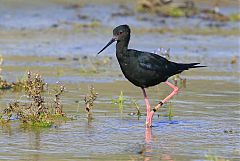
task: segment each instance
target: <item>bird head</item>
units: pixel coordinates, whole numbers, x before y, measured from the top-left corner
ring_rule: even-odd
[[[129,26],[127,25],[121,25],[117,27],[113,30],[113,36],[112,38],[103,49],[98,52],[97,54],[99,54],[104,50],[110,45],[114,42],[116,41],[118,42],[123,41],[127,41],[128,43],[130,36],[130,31],[131,33]]]

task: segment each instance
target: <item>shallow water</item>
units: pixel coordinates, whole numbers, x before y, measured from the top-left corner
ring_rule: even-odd
[[[110,7],[118,8],[119,5],[105,7],[106,11],[99,17],[106,17],[106,19],[101,19],[101,23],[109,22],[108,25],[90,29],[77,29],[71,28],[66,24],[54,30],[50,26],[61,21],[80,22],[84,21],[76,18],[76,14],[83,13],[91,8],[97,12],[91,12],[86,24],[99,14],[102,7],[88,5],[74,10],[52,3],[45,9],[40,2],[40,9],[36,10],[30,7],[30,11],[22,8],[8,10],[0,5],[0,30],[0,52],[3,56],[4,61],[1,76],[8,81],[12,82],[23,78],[27,71],[38,72],[51,87],[57,82],[65,85],[66,91],[62,97],[64,112],[76,119],[48,128],[30,128],[22,127],[18,121],[12,121],[11,126],[0,126],[0,160],[131,160],[206,160],[210,156],[230,160],[240,160],[240,131],[239,127],[240,101],[240,84],[239,61],[235,64],[230,63],[233,55],[239,54],[238,36],[206,35],[174,35],[170,33],[139,33],[133,34],[130,47],[142,50],[153,51],[160,47],[171,48],[171,60],[179,62],[200,62],[208,68],[194,69],[185,72],[180,76],[187,79],[187,88],[180,87],[180,92],[171,101],[174,115],[171,120],[166,116],[167,110],[164,106],[154,116],[152,129],[146,129],[144,125],[145,121],[145,106],[142,94],[140,89],[132,85],[123,77],[114,54],[115,47],[111,47],[99,56],[95,57],[96,52],[111,38],[111,28],[124,20],[120,17],[112,18],[108,15],[114,13]],[[85,112],[84,97],[90,85],[94,86],[99,95],[94,105],[93,120],[88,120]],[[171,92],[170,88],[162,84],[147,90],[151,105],[153,106]],[[26,101],[23,93],[14,92],[10,90],[0,91],[0,110],[6,107],[9,102],[20,99]],[[128,99],[124,105],[123,113],[121,115],[117,105],[112,104],[112,99],[119,96],[121,90]],[[158,22],[140,22],[134,15],[126,19],[135,27],[149,27]],[[142,115],[139,120],[135,115],[130,114],[137,111],[129,99],[135,99],[140,106]],[[166,26],[170,25],[175,22],[184,26],[185,20],[167,19]],[[30,25],[18,20],[22,11],[25,19]],[[236,27],[238,23],[229,23],[226,28]],[[51,10],[55,11],[52,20],[49,15]],[[191,20],[192,25],[197,20]],[[52,101],[49,97],[45,101]],[[59,13],[65,13],[63,17]]]
[[[118,67],[114,58],[109,64],[99,64],[103,69],[97,68],[96,73],[80,73],[77,71],[78,65],[85,65],[80,58],[78,62],[74,61],[69,58],[63,61],[58,60],[57,58],[51,57],[36,61],[27,57],[18,57],[25,60],[29,65],[25,66],[16,60],[17,67],[12,67],[14,60],[12,56],[6,57],[5,65],[3,67],[4,73],[9,73],[4,77],[13,80],[17,78],[16,73],[20,76],[29,68],[35,71],[40,71],[46,81],[53,85],[55,81],[59,81],[65,85],[67,89],[62,98],[65,112],[69,115],[73,115],[75,120],[66,122],[61,125],[46,129],[23,128],[15,121],[9,126],[4,126],[0,128],[0,142],[3,147],[0,151],[0,159],[45,160],[74,160],[82,159],[127,160],[149,159],[156,160],[205,160],[207,155],[211,155],[226,159],[235,160],[240,159],[239,124],[239,109],[240,105],[239,100],[240,96],[239,87],[239,75],[238,71],[234,71],[234,64],[232,68],[233,73],[229,74],[229,70],[221,72],[221,76],[216,79],[218,72],[212,71],[206,68],[188,71],[183,73],[181,76],[187,78],[187,88],[181,88],[180,93],[171,100],[173,108],[174,116],[171,121],[166,117],[167,109],[163,108],[154,116],[153,129],[145,129],[144,125],[145,117],[145,106],[140,89],[132,85],[123,78],[119,69],[115,70],[110,70]],[[83,98],[87,92],[89,84],[93,84],[100,96],[95,103],[93,114],[94,120],[88,120],[84,111],[84,105]],[[118,97],[121,90],[126,98],[137,100],[141,108],[142,115],[138,121],[137,116],[130,116],[129,113],[136,112],[133,104],[127,101],[124,106],[123,114],[120,115],[117,105],[113,105],[111,100]],[[160,85],[147,90],[152,106],[156,103],[170,92],[170,89],[164,85]],[[7,103],[15,99],[19,99],[22,93],[14,93],[9,90],[1,94],[1,107],[5,107]],[[62,74],[59,76],[51,70],[52,66],[47,67],[50,64],[62,64]],[[104,57],[96,58],[90,56],[91,62],[104,60]],[[18,69],[23,72],[15,72]],[[224,132],[232,130],[231,133]],[[104,71],[106,67],[109,71]],[[235,79],[226,79],[231,77]],[[214,63],[213,66],[218,65]]]

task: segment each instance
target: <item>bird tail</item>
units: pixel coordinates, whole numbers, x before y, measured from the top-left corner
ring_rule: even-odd
[[[187,70],[191,68],[197,68],[206,67],[208,66],[197,65],[201,63],[194,63],[184,64],[178,63],[177,65],[178,69],[182,71]]]

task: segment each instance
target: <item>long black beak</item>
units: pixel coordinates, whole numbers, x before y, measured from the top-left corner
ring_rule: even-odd
[[[104,50],[110,45],[117,40],[116,39],[114,36],[108,43],[104,48],[103,46],[103,49],[98,52],[97,55],[99,54]]]

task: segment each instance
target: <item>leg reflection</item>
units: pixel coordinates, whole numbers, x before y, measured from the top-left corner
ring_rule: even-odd
[[[145,148],[144,157],[144,161],[148,161],[151,160],[152,146],[152,128],[146,128],[145,133]]]
[[[151,142],[152,138],[152,128],[146,128],[145,135],[145,142],[147,143]]]

